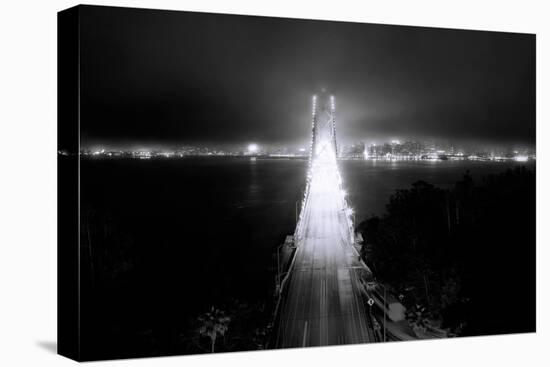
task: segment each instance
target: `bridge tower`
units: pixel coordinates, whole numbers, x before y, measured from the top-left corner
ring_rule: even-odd
[[[342,182],[338,168],[337,158],[338,156],[338,148],[336,136],[335,101],[334,96],[328,93],[324,89],[319,93],[312,96],[311,115],[311,136],[309,160],[307,178],[299,216],[297,226],[294,235],[297,241],[303,237],[304,225],[304,215],[309,199],[313,177],[330,169],[333,173],[330,177],[335,180],[333,194],[336,193],[342,199],[341,207],[349,216],[346,222],[353,243],[354,235],[354,224],[352,220],[352,216],[353,210],[349,207],[346,197],[346,193],[342,186]]]
[[[331,142],[333,151],[336,156],[338,156],[338,149],[336,135],[335,103],[335,99],[333,95],[329,95],[324,89],[318,95],[314,95],[312,99],[312,136],[310,156],[310,165],[313,158],[320,153],[323,148],[322,143]]]
[[[336,135],[335,115],[335,105],[334,96],[332,95],[330,96],[331,110],[331,114],[330,112],[332,123],[332,137],[335,155],[338,156],[338,151]]]

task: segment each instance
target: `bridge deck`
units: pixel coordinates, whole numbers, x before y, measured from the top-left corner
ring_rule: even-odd
[[[356,252],[352,248],[345,205],[335,178],[336,172],[336,161],[332,164],[325,164],[316,169],[310,184],[310,190],[301,220],[303,229],[297,240],[297,250],[291,275],[285,287],[276,333],[277,347],[293,347],[361,343],[375,341],[375,334],[372,328],[372,322],[361,295],[359,275],[364,271],[358,260]]]

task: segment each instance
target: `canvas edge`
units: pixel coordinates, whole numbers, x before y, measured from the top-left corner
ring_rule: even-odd
[[[57,133],[57,146],[58,150],[57,163],[57,192],[58,196],[57,201],[58,208],[57,215],[58,249],[57,258],[58,262],[57,277],[57,353],[61,355],[77,361],[81,361],[80,324],[79,227],[79,193],[80,189],[79,174],[80,159],[79,154],[80,137],[79,132],[79,25],[80,7],[77,6],[58,12],[57,17],[57,74],[58,92],[57,113],[58,120]]]

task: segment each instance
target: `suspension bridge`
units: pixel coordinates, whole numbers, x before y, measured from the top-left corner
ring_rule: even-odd
[[[353,211],[348,204],[339,171],[337,158],[338,150],[336,135],[335,102],[334,96],[324,93],[312,97],[312,112],[311,143],[306,186],[294,237],[295,252],[287,272],[279,287],[280,295],[274,327],[275,347],[283,348],[375,342],[380,340],[379,324],[372,314],[372,304],[368,304],[365,295],[364,278],[370,276],[370,271],[360,259],[358,252],[353,248],[354,238]]]

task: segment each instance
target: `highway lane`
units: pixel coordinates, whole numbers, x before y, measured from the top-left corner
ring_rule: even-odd
[[[276,347],[299,347],[373,342],[377,340],[367,306],[361,295],[359,277],[364,270],[360,264],[356,253],[352,248],[349,227],[349,218],[339,181],[335,157],[329,151],[326,155],[321,154],[314,163],[309,188],[309,193],[298,228],[296,241],[297,249],[291,274],[286,284],[276,330]]]

